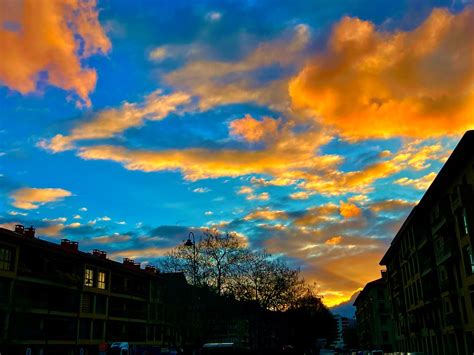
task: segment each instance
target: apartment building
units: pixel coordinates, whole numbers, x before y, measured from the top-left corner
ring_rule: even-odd
[[[348,318],[342,316],[337,314],[336,313],[333,317],[336,323],[336,326],[337,330],[336,337],[333,343],[332,344],[333,347],[337,349],[342,349],[346,347],[344,336],[345,331],[346,331],[349,326],[349,322]]]
[[[474,350],[474,220],[474,131],[467,131],[439,173],[418,204],[412,211],[396,235],[380,264],[387,267],[387,285],[390,297],[391,317],[395,327],[395,351],[417,351],[432,354],[472,354]]]
[[[367,350],[382,350],[385,352],[393,352],[393,326],[390,317],[389,301],[388,290],[386,286],[385,272],[381,278],[368,283],[360,293],[353,304],[356,308],[357,329],[360,348]]]
[[[100,344],[118,341],[157,347],[164,346],[176,346],[182,344],[182,335],[187,333],[182,328],[186,322],[187,311],[176,322],[176,311],[169,307],[163,307],[163,287],[169,279],[150,266],[143,268],[132,260],[126,259],[121,263],[109,260],[104,251],[95,250],[91,253],[80,252],[78,243],[64,239],[58,244],[36,238],[34,229],[17,225],[14,232],[0,227],[0,353],[63,354],[97,354]],[[187,283],[182,275],[182,282]]]

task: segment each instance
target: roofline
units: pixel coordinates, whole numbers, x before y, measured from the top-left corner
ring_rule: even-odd
[[[467,130],[464,134],[443,166],[416,206],[412,210],[396,234],[391,243],[389,248],[384,255],[378,265],[387,265],[389,259],[393,251],[393,248],[398,242],[407,227],[411,221],[416,215],[420,209],[424,207],[430,197],[436,193],[436,189],[440,188],[445,182],[446,175],[452,171],[459,169],[459,164],[458,160],[465,158],[462,154],[464,152],[469,152],[469,150],[474,151],[474,130]]]
[[[361,290],[359,294],[356,298],[353,303],[353,306],[356,306],[356,304],[359,298],[363,298],[368,291],[376,286],[383,285],[385,284],[385,281],[382,276],[381,278],[371,281],[365,285],[363,289]]]
[[[51,248],[51,251],[63,253],[69,256],[76,256],[85,258],[88,260],[92,260],[95,262],[108,264],[117,267],[124,269],[124,271],[128,271],[141,274],[142,275],[147,275],[153,277],[158,277],[161,273],[158,272],[154,274],[144,269],[140,268],[141,269],[136,268],[128,267],[122,263],[108,258],[101,258],[94,255],[90,253],[79,250],[71,251],[65,249],[59,244],[55,243],[42,239],[38,237],[30,238],[24,236],[11,230],[1,227],[0,228],[0,234],[8,234],[10,237],[17,238],[22,242],[25,242],[30,244],[40,243],[42,247],[47,247]]]

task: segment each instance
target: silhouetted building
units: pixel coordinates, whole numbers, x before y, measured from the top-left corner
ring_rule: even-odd
[[[382,278],[369,282],[359,294],[354,303],[356,307],[357,330],[360,348],[367,350],[382,350],[385,352],[392,352],[393,346],[393,327],[390,319],[388,289],[387,291],[386,282],[383,275]]]
[[[141,270],[140,265],[129,259],[121,263],[107,259],[105,252],[97,250],[87,254],[78,250],[78,243],[63,239],[59,245],[35,237],[33,228],[24,228],[18,224],[14,232],[0,227],[0,350],[1,354],[23,353],[30,347],[35,355],[42,349],[49,354],[70,354],[82,348],[85,354],[96,354],[100,343],[120,341],[146,345],[167,346],[180,345],[183,332],[179,327],[181,323],[176,322],[176,315],[163,305],[163,278],[151,265]]]
[[[344,337],[345,332],[347,329],[349,325],[349,319],[337,314],[333,316],[336,323],[336,337],[332,345],[336,348],[338,349],[342,349],[346,347],[346,343]]]
[[[395,237],[380,264],[386,265],[392,317],[396,331],[395,351],[420,351],[431,354],[472,354],[474,350],[473,343],[474,321],[474,229],[474,131],[467,131],[419,203],[412,211]]]
[[[17,225],[14,232],[0,227],[0,354],[25,353],[29,347],[33,354],[40,354],[42,349],[46,354],[77,354],[82,348],[85,355],[98,354],[99,346],[116,342],[125,342],[145,348],[183,348],[189,352],[209,342],[233,343],[243,349],[263,351],[280,348],[289,331],[285,326],[287,322],[281,313],[268,311],[254,302],[240,302],[230,297],[219,295],[207,288],[189,285],[183,273],[161,273],[152,266],[143,267],[128,258],[121,263],[107,259],[106,251],[94,250],[91,254],[78,250],[78,243],[63,238],[59,245],[35,237],[35,229]]]

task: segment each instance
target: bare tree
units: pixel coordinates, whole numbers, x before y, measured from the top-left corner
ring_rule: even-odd
[[[239,273],[232,283],[232,292],[237,299],[255,301],[265,308],[272,310],[284,310],[288,309],[298,296],[305,281],[300,276],[300,271],[289,268],[281,259],[274,259],[271,255],[264,253],[248,253],[244,262],[240,266]]]
[[[229,284],[235,276],[240,264],[244,262],[248,251],[242,239],[235,233],[220,233],[217,229],[213,229],[204,232],[200,247],[201,247],[203,263],[201,266],[205,272],[207,284],[215,289],[219,295],[228,288]]]
[[[244,241],[235,233],[222,233],[215,229],[204,231],[202,237],[195,243],[196,253],[195,255],[192,247],[180,245],[171,250],[168,254],[161,262],[161,268],[166,271],[175,272],[184,272],[189,281],[193,280],[193,275],[196,276],[196,285],[206,285],[215,289],[217,293],[221,294],[228,288],[228,284],[235,276],[238,265],[242,263],[248,250],[246,249]]]
[[[304,281],[298,269],[291,269],[281,258],[275,258],[264,252],[253,252],[249,249],[244,240],[234,233],[222,233],[215,229],[204,231],[202,236],[195,244],[196,252],[194,256],[193,248],[182,245],[177,246],[161,261],[162,270],[176,272],[183,271],[189,281],[194,280],[197,286],[207,286],[215,290],[219,294],[229,294],[239,300],[252,301],[258,302],[265,309],[282,311],[292,308],[312,291],[311,296],[316,297],[315,290]]]

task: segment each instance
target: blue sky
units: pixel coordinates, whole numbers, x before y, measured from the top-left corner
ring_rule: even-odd
[[[366,283],[379,276],[379,261],[401,222],[428,186],[465,130],[474,128],[473,54],[472,34],[473,10],[469,1],[137,1],[41,2],[29,1],[0,3],[0,47],[4,57],[0,64],[0,226],[9,227],[16,223],[37,226],[40,237],[51,240],[66,238],[79,241],[82,250],[105,249],[118,261],[124,256],[151,263],[186,238],[189,231],[213,227],[242,234],[252,248],[263,249],[287,259],[309,279],[317,282],[328,306],[346,300]]]

